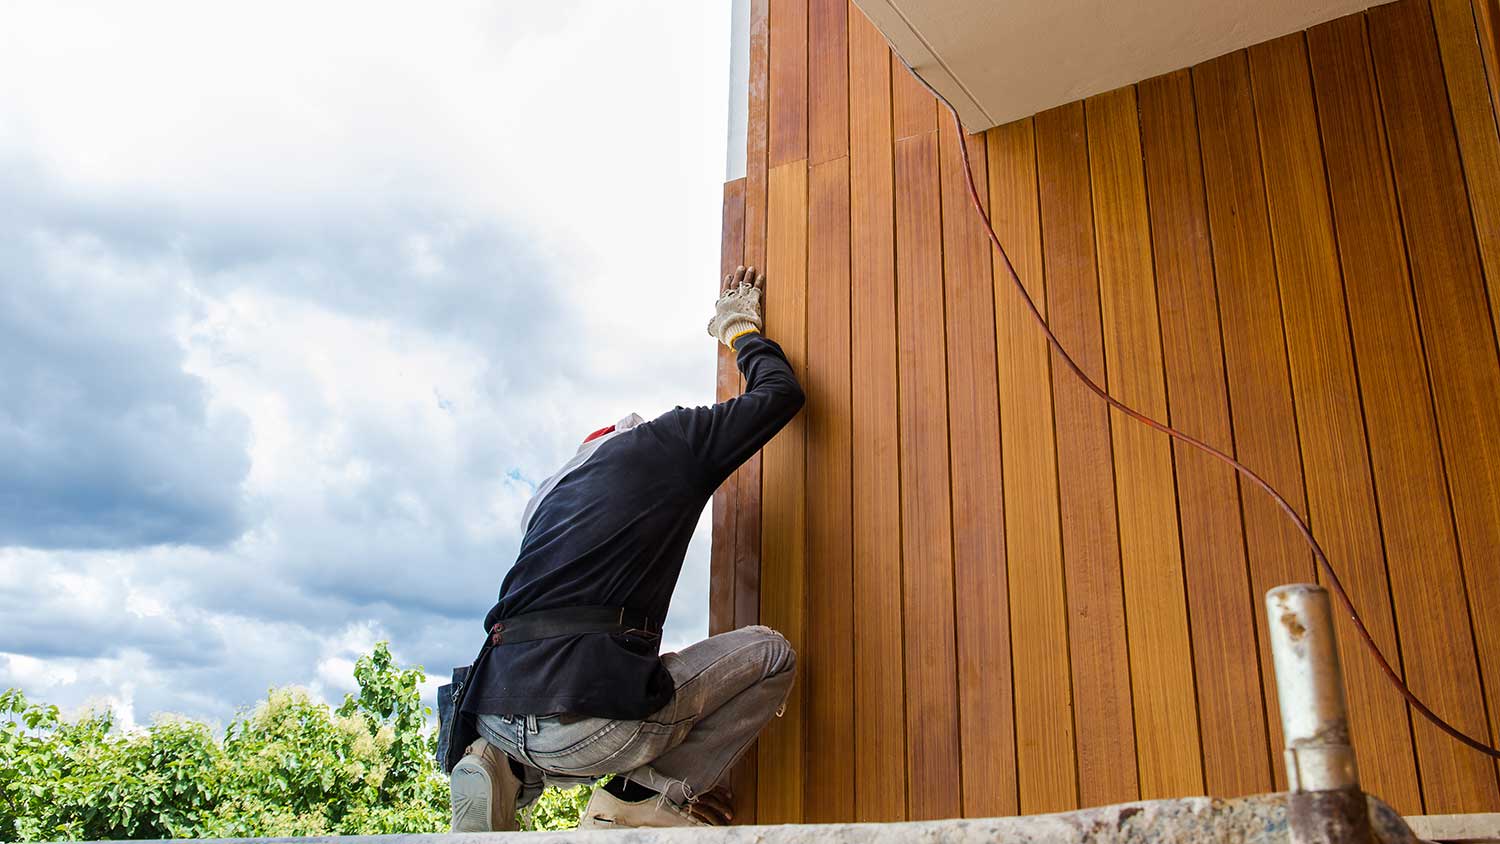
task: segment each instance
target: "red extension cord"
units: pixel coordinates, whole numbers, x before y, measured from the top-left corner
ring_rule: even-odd
[[[914,72],[913,76],[932,92],[951,114],[959,139],[958,144],[971,201],[1015,286],[1033,318],[1053,348],[1075,376],[1110,406],[1142,424],[1196,448],[1224,463],[1265,491],[1287,515],[1311,547],[1316,560],[1326,575],[1330,587],[1350,616],[1366,647],[1391,682],[1414,709],[1446,733],[1469,747],[1500,760],[1500,750],[1467,735],[1439,716],[1421,701],[1394,669],[1380,650],[1307,523],[1286,499],[1258,474],[1228,454],[1167,424],[1157,421],[1117,400],[1085,373],[1059,341],[1022,283],[984,208],[974,180],[965,131],[955,107]]]

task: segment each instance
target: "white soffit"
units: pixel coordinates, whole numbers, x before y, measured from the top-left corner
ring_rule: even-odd
[[[1037,113],[1048,108],[1143,80],[1380,4],[1384,0],[1034,0],[854,0],[906,62],[957,107],[968,131],[976,132]]]

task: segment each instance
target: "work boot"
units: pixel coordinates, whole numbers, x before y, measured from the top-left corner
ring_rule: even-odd
[[[451,774],[451,829],[453,833],[466,832],[517,831],[516,802],[523,783],[514,775],[508,755],[482,738],[469,745],[464,756],[454,767]]]
[[[609,793],[603,788],[596,787],[585,810],[582,814],[577,828],[581,830],[596,829],[710,826],[695,818],[685,809],[657,794],[637,802],[629,802]]]

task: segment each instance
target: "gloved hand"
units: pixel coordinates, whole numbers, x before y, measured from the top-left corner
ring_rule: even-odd
[[[732,347],[733,340],[747,332],[763,330],[763,322],[761,305],[764,286],[764,274],[758,274],[753,266],[747,269],[741,265],[736,272],[726,275],[721,285],[721,294],[716,303],[716,313],[707,326],[708,333],[727,346]]]

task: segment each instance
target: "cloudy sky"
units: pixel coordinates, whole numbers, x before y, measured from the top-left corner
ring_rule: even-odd
[[[333,701],[352,687],[352,658],[388,638],[399,661],[440,674],[473,656],[482,619],[520,543],[519,517],[531,491],[590,431],[635,410],[645,416],[712,400],[714,343],[704,332],[716,281],[729,51],[729,3],[550,0],[545,3],[84,3],[41,0],[0,4],[0,684],[67,708],[108,703],[131,725],[166,711],[223,722],[275,685],[300,684]],[[707,520],[690,550],[665,637],[670,649],[706,634]]]

